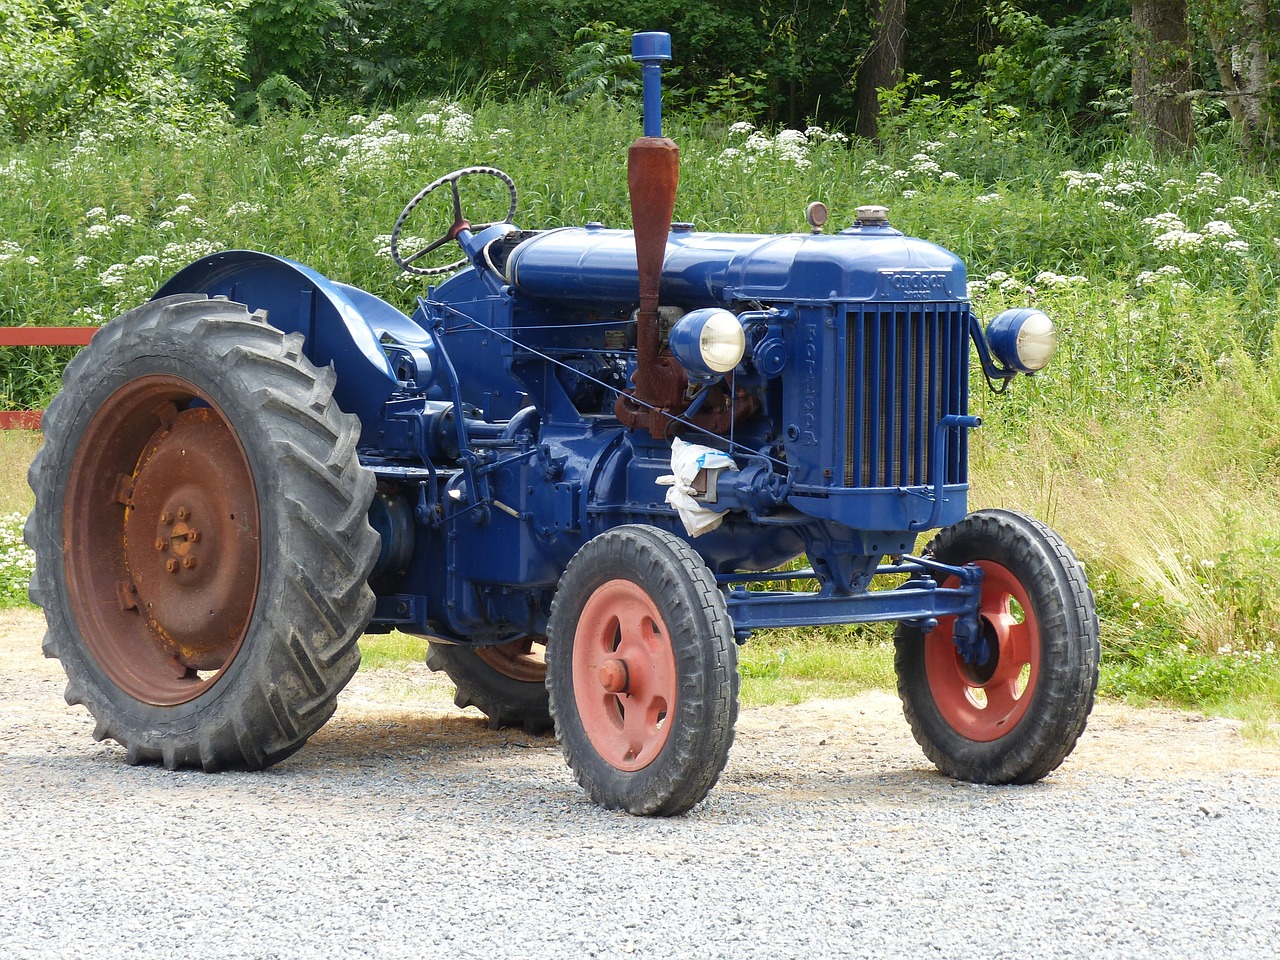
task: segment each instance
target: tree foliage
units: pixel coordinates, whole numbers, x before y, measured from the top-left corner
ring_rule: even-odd
[[[0,129],[21,142],[39,134],[73,129],[136,113],[160,116],[182,125],[221,113],[241,74],[244,52],[233,3],[191,0],[120,0],[107,6],[90,0],[0,0]]]
[[[1015,108],[1019,114],[1067,124],[1082,139],[1109,137],[1133,112],[1132,68],[1150,60],[1151,44],[1131,23],[1132,4],[1123,0],[893,0],[892,10],[905,9],[905,49],[894,53],[892,69],[875,69],[882,0],[307,0],[0,0],[0,133],[19,140],[101,124],[106,117],[146,112],[187,123],[234,108],[250,119],[264,106],[294,108],[329,100],[381,105],[464,90],[501,98],[539,87],[571,101],[635,96],[635,70],[629,59],[629,35],[636,30],[666,30],[672,34],[676,57],[667,75],[668,105],[703,115],[798,127],[814,122],[851,130],[906,73],[919,79],[895,103],[928,85],[930,95]],[[1280,66],[1280,4],[1273,0],[1186,0],[1189,31],[1182,60],[1192,71],[1174,98],[1192,104],[1200,121],[1229,116],[1247,144],[1260,153],[1275,147]]]
[[[1082,120],[1093,112],[1093,106],[1107,89],[1123,83],[1129,69],[1127,17],[1121,15],[1114,3],[1085,4],[1072,16],[1047,17],[1007,0],[992,8],[990,23],[995,32],[992,48],[978,58],[992,100],[1025,109],[1050,109],[1066,117]]]

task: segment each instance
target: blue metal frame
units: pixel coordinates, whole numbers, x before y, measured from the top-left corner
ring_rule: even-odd
[[[976,611],[983,575],[981,567],[944,565],[929,558],[903,557],[898,563],[877,566],[875,576],[907,575],[910,579],[899,587],[840,595],[826,582],[816,591],[750,589],[747,584],[804,580],[819,577],[814,569],[751,575],[728,574],[716,578],[727,589],[726,601],[737,631],[750,631],[769,628],[901,621],[928,631],[936,627],[941,617],[957,617],[956,635],[977,638]],[[955,586],[943,586],[950,578],[955,581]]]

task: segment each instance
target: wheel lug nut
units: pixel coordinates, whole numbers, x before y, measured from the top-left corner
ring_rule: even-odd
[[[172,574],[176,572],[178,568],[178,563],[175,559],[171,559],[166,562],[166,571]]]
[[[180,506],[177,510],[177,520],[184,521],[189,518],[190,514],[186,507]]]
[[[184,568],[190,569],[196,567],[196,558],[189,556],[183,559],[182,564]]]
[[[157,551],[164,552],[168,547],[168,541],[162,538],[156,538],[154,546]]]
[[[198,530],[192,529],[187,532],[187,540],[192,543],[198,542],[200,539],[200,534]]]
[[[163,511],[160,518],[162,523],[167,524],[172,524],[173,520],[173,514],[168,511]]]

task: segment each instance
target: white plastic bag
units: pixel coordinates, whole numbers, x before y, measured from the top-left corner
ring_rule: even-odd
[[[697,499],[694,481],[700,471],[705,470],[712,474],[708,478],[708,489],[715,483],[714,472],[737,468],[735,461],[725,453],[710,447],[685,442],[676,437],[672,443],[671,463],[673,475],[659,478],[658,483],[670,485],[665,501],[676,509],[689,535],[695,538],[718,527],[725,513],[716,511]]]

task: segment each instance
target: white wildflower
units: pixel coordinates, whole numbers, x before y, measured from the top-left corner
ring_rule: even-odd
[[[98,281],[101,286],[110,288],[121,286],[125,283],[128,266],[124,264],[117,263],[112,265],[98,275]]]
[[[932,174],[942,173],[941,168],[928,154],[920,153],[913,156],[910,161],[909,166],[912,171],[917,173]]]
[[[1165,212],[1152,217],[1144,218],[1140,224],[1149,228],[1154,232],[1159,233],[1186,230],[1186,225],[1175,213]]]
[[[1068,192],[1079,190],[1086,190],[1093,191],[1105,180],[1101,174],[1094,172],[1082,172],[1074,170],[1068,170],[1060,173],[1058,179],[1065,181]]]
[[[1157,249],[1165,252],[1174,251],[1188,251],[1198,249],[1204,243],[1204,237],[1201,233],[1182,230],[1171,230],[1154,238],[1153,244]]]
[[[103,313],[100,309],[90,306],[83,306],[76,309],[71,315],[73,320],[85,322],[92,324],[100,324],[105,322]]]
[[[1055,287],[1066,287],[1084,285],[1088,283],[1087,277],[1080,275],[1061,275],[1051,271],[1041,271],[1034,279],[1034,283]]]

